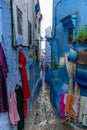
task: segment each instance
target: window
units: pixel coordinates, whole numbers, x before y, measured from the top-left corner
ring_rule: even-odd
[[[18,29],[18,34],[22,35],[23,33],[22,24],[23,20],[22,16],[22,12],[18,7],[17,5],[17,23],[18,27],[17,25]]]
[[[31,44],[32,44],[32,23],[31,25],[30,21],[28,21],[28,43]]]
[[[69,28],[68,31],[68,43],[69,45],[73,43],[73,28]]]

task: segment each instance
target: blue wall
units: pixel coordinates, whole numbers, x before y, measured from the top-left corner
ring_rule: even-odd
[[[46,45],[45,53],[46,51],[45,61],[47,62],[51,62],[51,47],[49,43],[50,42],[46,42],[46,43],[45,47]]]
[[[52,36],[54,37],[52,41],[51,40],[52,53],[54,53],[55,57],[57,63],[59,63],[59,60],[60,56],[64,56],[65,53],[69,52],[71,45],[68,45],[68,31],[67,31],[69,27],[74,26],[74,33],[73,38],[75,38],[75,32],[79,25],[81,27],[86,24],[87,24],[87,15],[85,13],[87,10],[87,1],[85,0],[53,0],[53,21]],[[53,69],[52,71],[52,75],[51,92],[51,96],[52,102],[56,108],[59,115],[60,115],[60,111],[58,107],[60,99],[60,93],[64,92],[68,92],[68,90],[69,78],[67,73],[66,66],[62,67],[58,66],[58,70],[56,70],[56,73]],[[87,96],[87,90],[85,90],[81,88],[81,95]],[[66,86],[66,89],[62,88],[63,84],[67,85]],[[71,17],[75,17],[76,19],[71,18]],[[67,21],[65,20],[67,17]],[[56,78],[56,82],[55,84],[55,80]],[[54,96],[55,94],[56,92],[56,96]],[[72,14],[73,14],[75,15],[71,15]],[[69,17],[70,14],[71,16]],[[61,79],[61,84],[60,82]],[[55,101],[55,105],[54,103]],[[54,97],[56,98],[53,98]]]
[[[40,75],[41,71],[39,67],[39,64],[35,62],[33,62],[29,67],[29,78],[30,76],[29,80],[30,79],[29,83],[30,85],[31,96],[30,99],[32,103],[35,99],[42,85],[42,75]]]
[[[10,5],[4,0],[0,0],[0,41],[3,47],[5,54],[7,62],[9,73],[8,71],[7,79],[7,83],[8,97],[8,101],[10,97],[10,93],[15,90],[16,84],[19,84],[20,80],[21,80],[19,70],[18,58],[19,50],[21,48],[19,48],[16,50],[13,49],[11,43],[12,45],[11,40],[11,26],[10,11],[10,7],[9,7]],[[3,112],[5,113],[0,113],[0,130],[15,130],[17,129],[16,125],[13,129],[11,126],[9,122],[8,115],[8,113],[7,113]],[[30,62],[28,61],[30,61],[28,57],[29,53],[28,55],[29,51],[28,53],[29,50],[27,48],[23,48],[23,50],[25,54],[27,61],[26,67],[27,69],[27,75],[29,75],[29,66]],[[30,100],[29,101],[30,103]]]
[[[0,0],[0,26],[1,24],[0,29],[0,41],[3,47],[6,57],[9,71],[8,76],[7,82],[8,86],[7,84],[8,94],[9,97],[10,91],[15,88],[14,80],[17,80],[15,79],[16,77],[14,72],[15,72],[16,63],[14,67],[13,68],[14,60],[14,53],[12,51],[11,46],[11,42],[10,37],[11,37],[10,22],[10,16],[9,7],[7,3],[3,0]],[[11,130],[10,123],[9,125],[8,113],[0,113],[0,121],[1,119],[0,124],[0,129],[3,130]],[[14,129],[16,130],[16,126]],[[12,63],[12,67],[11,65]],[[13,78],[12,76],[13,74]],[[13,83],[12,81],[13,79]]]

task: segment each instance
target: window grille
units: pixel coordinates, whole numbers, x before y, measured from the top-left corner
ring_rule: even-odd
[[[18,7],[17,5],[17,23],[18,27],[17,25],[18,29],[18,34],[22,35],[23,33],[22,25],[23,19],[22,14],[23,16],[22,12]]]
[[[32,23],[31,25],[30,21],[28,21],[28,43],[31,44],[32,44]]]

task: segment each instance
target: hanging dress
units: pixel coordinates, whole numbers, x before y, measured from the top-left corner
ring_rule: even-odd
[[[17,105],[16,94],[15,92],[12,92],[11,95],[9,102],[9,115],[8,113],[9,117],[10,123],[12,126],[13,127],[18,124],[18,123],[20,120],[19,114],[17,109]]]
[[[21,130],[24,129],[24,117],[23,104],[23,91],[21,86],[20,85],[16,85],[15,91],[17,100],[17,107],[20,119],[20,121],[18,123],[17,129],[18,128],[17,130]]]
[[[8,101],[7,90],[6,81],[8,69],[7,64],[5,57],[4,51],[1,44],[0,45],[0,112],[4,112],[8,111]]]
[[[20,49],[19,52],[19,62],[21,75],[23,90],[23,96],[24,104],[23,109],[24,107],[24,118],[26,118],[27,114],[27,99],[29,99],[30,95],[30,93],[28,81],[26,70],[26,58],[22,49]]]

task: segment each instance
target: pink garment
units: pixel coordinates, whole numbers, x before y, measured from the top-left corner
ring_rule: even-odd
[[[20,120],[20,119],[17,108],[16,94],[15,92],[12,92],[11,95],[9,102],[9,119],[12,126],[15,126]]]
[[[73,107],[75,113],[77,116],[79,112],[79,108],[80,104],[79,106],[80,102],[80,96],[76,96],[75,99]]]
[[[60,105],[61,117],[64,118],[65,116],[65,108],[64,99],[64,95],[66,94],[62,93],[60,96]]]

